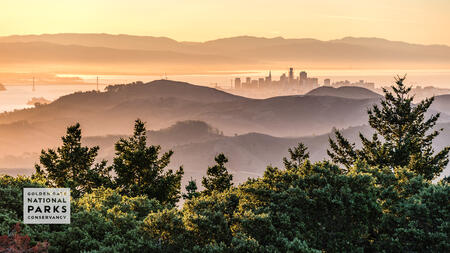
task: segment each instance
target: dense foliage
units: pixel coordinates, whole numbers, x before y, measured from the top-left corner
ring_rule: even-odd
[[[363,149],[357,149],[336,131],[336,140],[330,140],[332,161],[311,163],[306,147],[301,143],[289,150],[289,157],[283,159],[285,167],[281,169],[269,166],[262,177],[248,180],[241,185],[233,186],[232,176],[224,165],[229,161],[223,153],[216,156],[216,164],[208,168],[202,181],[203,188],[200,192],[194,179],[190,180],[183,195],[185,202],[178,206],[174,205],[180,197],[182,169],[177,171],[167,170],[172,152],[159,156],[160,146],[147,146],[144,122],[136,121],[134,135],[116,143],[116,156],[111,167],[94,165],[97,149],[84,147],[80,145],[81,133],[78,125],[69,128],[62,147],[56,150],[42,151],[41,162],[45,169],[38,168],[37,173],[31,177],[0,176],[0,243],[6,242],[10,250],[17,246],[10,230],[22,222],[22,187],[70,186],[76,189],[71,205],[71,225],[24,225],[21,233],[29,238],[22,246],[42,249],[38,242],[48,242],[43,249],[52,252],[354,252],[450,252],[448,234],[450,230],[450,187],[448,178],[433,182],[447,163],[449,147],[435,154],[431,147],[432,141],[438,132],[431,130],[438,116],[425,120],[424,116],[433,99],[414,105],[408,96],[409,88],[404,87],[402,78],[394,88],[394,95],[387,91],[380,109],[376,106],[369,111],[370,125],[377,131],[371,141],[361,135]],[[114,170],[116,177],[109,177],[109,170]],[[90,178],[87,173],[97,174]]]
[[[9,235],[4,235],[0,236],[0,252],[21,253],[33,253],[48,252],[48,243],[46,242],[41,243],[39,242],[35,245],[31,247],[30,244],[30,237],[26,235],[20,235],[21,230],[19,222],[17,223]]]
[[[164,173],[164,168],[166,168],[170,162],[173,151],[166,152],[159,158],[159,153],[162,147],[153,145],[147,147],[146,129],[144,124],[141,120],[136,120],[134,128],[134,134],[129,138],[123,138],[118,141],[115,146],[116,152],[116,156],[113,162],[113,169],[117,176],[114,182],[124,195],[133,196],[145,195],[151,198],[155,198],[163,203],[175,204],[180,197],[180,193],[181,179],[184,172],[182,168],[176,171],[168,170]]]
[[[183,193],[182,195],[183,199],[189,199],[189,200],[195,197],[197,197],[201,194],[197,191],[198,189],[196,182],[196,181],[191,178],[191,179],[185,187],[186,193]]]
[[[228,161],[228,158],[222,153],[215,157],[216,165],[208,167],[206,174],[208,175],[202,179],[202,184],[205,189],[204,191],[207,195],[215,191],[222,192],[228,189],[233,185],[232,181],[233,177],[228,171],[225,165]]]

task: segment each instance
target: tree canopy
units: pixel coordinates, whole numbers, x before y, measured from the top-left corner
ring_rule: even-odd
[[[228,189],[233,185],[232,181],[233,177],[228,171],[225,165],[228,161],[228,159],[223,153],[216,155],[215,159],[216,165],[208,167],[206,174],[208,175],[202,179],[202,184],[205,189],[204,191],[209,194],[215,191],[222,192]]]
[[[115,144],[116,155],[113,162],[113,169],[116,174],[115,180],[116,186],[120,189],[122,193],[133,197],[143,195],[156,199],[164,203],[175,204],[180,197],[180,192],[181,180],[183,173],[183,167],[175,171],[170,169],[165,171],[170,162],[170,158],[173,154],[173,151],[166,152],[159,156],[161,149],[160,145],[153,145],[147,146],[146,128],[144,123],[139,119],[135,121],[134,132],[132,136],[128,138],[122,138]]]
[[[417,104],[413,104],[414,96],[410,95],[411,87],[407,87],[404,83],[405,77],[398,77],[395,84],[390,91],[385,88],[383,89],[384,97],[381,101],[381,105],[375,105],[368,110],[369,124],[375,131],[371,139],[360,134],[362,149],[356,149],[354,143],[350,143],[339,131],[335,131],[335,139],[329,138],[330,146],[329,155],[334,162],[341,164],[348,168],[354,164],[358,159],[366,161],[369,165],[376,166],[387,166],[393,169],[397,167],[405,167],[429,180],[436,178],[442,171],[448,163],[448,154],[450,150],[450,145],[438,152],[435,152],[432,146],[432,142],[442,129],[432,130],[440,116],[439,113],[427,117],[426,113],[434,100],[434,97],[428,98],[422,101]]]
[[[106,164],[106,160],[99,163],[95,163],[99,148],[97,145],[91,148],[81,145],[82,134],[79,122],[67,128],[67,133],[62,138],[62,146],[56,149],[41,150],[40,163],[35,165],[37,175],[42,176],[47,179],[47,185],[55,187],[65,187],[71,189],[71,196],[77,198],[84,194],[89,192],[93,189],[102,186],[110,187],[111,179],[109,173],[111,169]]]

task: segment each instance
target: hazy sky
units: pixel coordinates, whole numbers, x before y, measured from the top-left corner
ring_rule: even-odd
[[[269,37],[283,36],[289,38],[301,38],[306,37],[327,40],[348,36],[367,37],[379,37],[410,42],[429,44],[450,44],[450,0],[242,0],[71,0],[0,0],[0,35],[74,32],[79,33],[103,33],[166,36],[177,40],[192,41],[200,41],[240,35],[249,35]]]

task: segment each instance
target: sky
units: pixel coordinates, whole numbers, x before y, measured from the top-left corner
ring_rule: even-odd
[[[164,36],[180,41],[205,41],[220,38],[244,35],[265,37],[312,38],[323,40],[337,39],[348,36],[361,37],[376,37],[422,44],[441,44],[450,45],[450,34],[448,30],[450,26],[450,0],[275,0],[149,0],[0,0],[0,36],[19,34],[65,33],[101,33]]]

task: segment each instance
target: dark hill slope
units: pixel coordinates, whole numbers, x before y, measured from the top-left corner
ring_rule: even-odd
[[[352,99],[330,96],[289,96],[264,99],[248,99],[213,89],[174,81],[162,80],[144,84],[137,83],[110,87],[107,92],[86,92],[65,96],[50,104],[36,108],[7,113],[0,116],[0,156],[21,154],[27,152],[39,152],[42,148],[56,146],[68,125],[81,122],[84,136],[127,135],[131,133],[134,120],[139,118],[147,122],[148,130],[155,130],[169,127],[179,121],[196,120],[203,121],[223,131],[225,135],[243,134],[253,132],[281,137],[296,136],[303,136],[328,133],[333,127],[342,128],[365,124],[367,120],[366,109],[380,100],[376,99]]]
[[[337,88],[324,86],[312,90],[305,95],[318,96],[331,96],[347,98],[360,99],[374,99],[381,98],[382,96],[376,93],[365,88],[359,87],[354,87],[346,86]]]
[[[328,158],[326,151],[329,146],[328,139],[331,133],[315,136],[288,138],[280,138],[257,133],[251,133],[235,136],[223,136],[211,131],[212,127],[205,127],[204,123],[200,122],[181,122],[176,125],[176,131],[172,128],[156,131],[149,132],[149,141],[162,146],[164,150],[174,149],[174,154],[171,165],[174,166],[183,166],[186,172],[187,178],[193,177],[199,179],[204,176],[207,166],[213,164],[213,159],[216,154],[223,152],[228,156],[230,161],[229,167],[235,175],[235,179],[239,182],[243,181],[248,177],[261,176],[267,166],[270,165],[282,167],[282,158],[288,156],[288,148],[292,147],[301,142],[307,146],[313,161],[319,161]],[[360,132],[369,137],[373,133],[370,127],[366,126],[358,126],[342,130],[343,135],[353,142],[360,146],[359,138],[358,136]],[[450,123],[437,124],[436,128],[443,128],[444,130],[436,139],[434,143],[435,150],[442,150],[450,141]],[[113,154],[112,150],[105,152],[119,137],[110,137],[110,143],[106,146],[101,145],[102,156],[111,161]],[[172,136],[177,135],[187,136],[191,133],[194,126],[198,126],[198,131],[192,135],[192,139],[188,141],[181,139],[178,141]],[[86,142],[90,145],[95,145],[98,141],[99,136],[92,138],[87,138]],[[448,176],[450,172],[448,168],[443,174]]]
[[[439,95],[441,96],[436,96],[431,108],[437,111],[443,112],[447,114],[448,115],[450,115],[450,95]]]
[[[107,87],[107,92],[80,92],[64,96],[50,104],[36,108],[22,110],[11,113],[0,114],[0,124],[11,123],[17,121],[25,120],[29,122],[41,122],[50,120],[65,119],[80,119],[92,117],[93,115],[107,111],[116,108],[126,106],[128,102],[147,100],[152,102],[157,106],[169,100],[179,100],[186,104],[192,103],[197,104],[208,104],[224,102],[248,100],[247,99],[214,89],[202,86],[198,86],[186,83],[166,80],[158,80],[146,84],[140,83],[133,83],[125,85],[116,85]],[[136,111],[143,111],[147,108],[140,108]]]
[[[126,134],[129,130],[132,123],[136,118],[140,118],[148,122],[151,129],[158,129],[170,126],[178,121],[191,120],[201,120],[218,127],[228,134],[251,132],[259,132],[267,134],[282,136],[295,136],[328,132],[333,126],[344,127],[362,123],[366,121],[365,109],[376,100],[357,100],[334,97],[304,96],[296,96],[278,97],[261,100],[249,99],[229,94],[215,89],[193,85],[186,83],[164,80],[160,80],[145,84],[138,84],[120,85],[109,87],[106,92],[92,92],[76,93],[62,97],[51,104],[32,109],[23,110],[0,115],[0,125],[9,124],[19,121],[26,121],[34,127],[41,127],[43,131],[56,128],[64,129],[67,125],[77,121],[82,124],[87,135]]]
[[[174,168],[183,165],[185,171],[184,182],[192,177],[198,179],[205,175],[207,167],[213,164],[214,156],[222,152],[228,156],[230,161],[228,166],[234,175],[236,182],[243,182],[247,177],[261,176],[268,165],[282,167],[282,158],[288,156],[288,148],[295,146],[298,142],[302,142],[307,146],[313,161],[328,159],[326,151],[329,146],[328,141],[329,133],[323,135],[289,138],[282,138],[256,133],[251,133],[234,136],[225,136],[220,134],[218,130],[202,122],[196,121],[179,122],[169,128],[148,132],[148,144],[161,145],[163,152],[171,149],[175,152],[169,167]],[[111,161],[114,155],[114,143],[122,137],[128,137],[125,135],[112,135],[106,136],[85,137],[83,143],[89,146],[100,145],[99,158]],[[21,173],[30,173],[31,169],[38,158],[38,152],[31,155],[0,157],[1,167],[20,168],[29,168]],[[371,135],[371,129],[367,126],[358,126],[342,130],[343,135],[359,146],[358,135],[360,131],[367,136]],[[435,150],[440,150],[450,142],[450,123],[442,123],[435,127],[444,129],[443,133],[437,137],[434,143]],[[18,169],[7,172],[12,174],[17,173]],[[450,171],[447,169],[443,174],[448,176]]]

